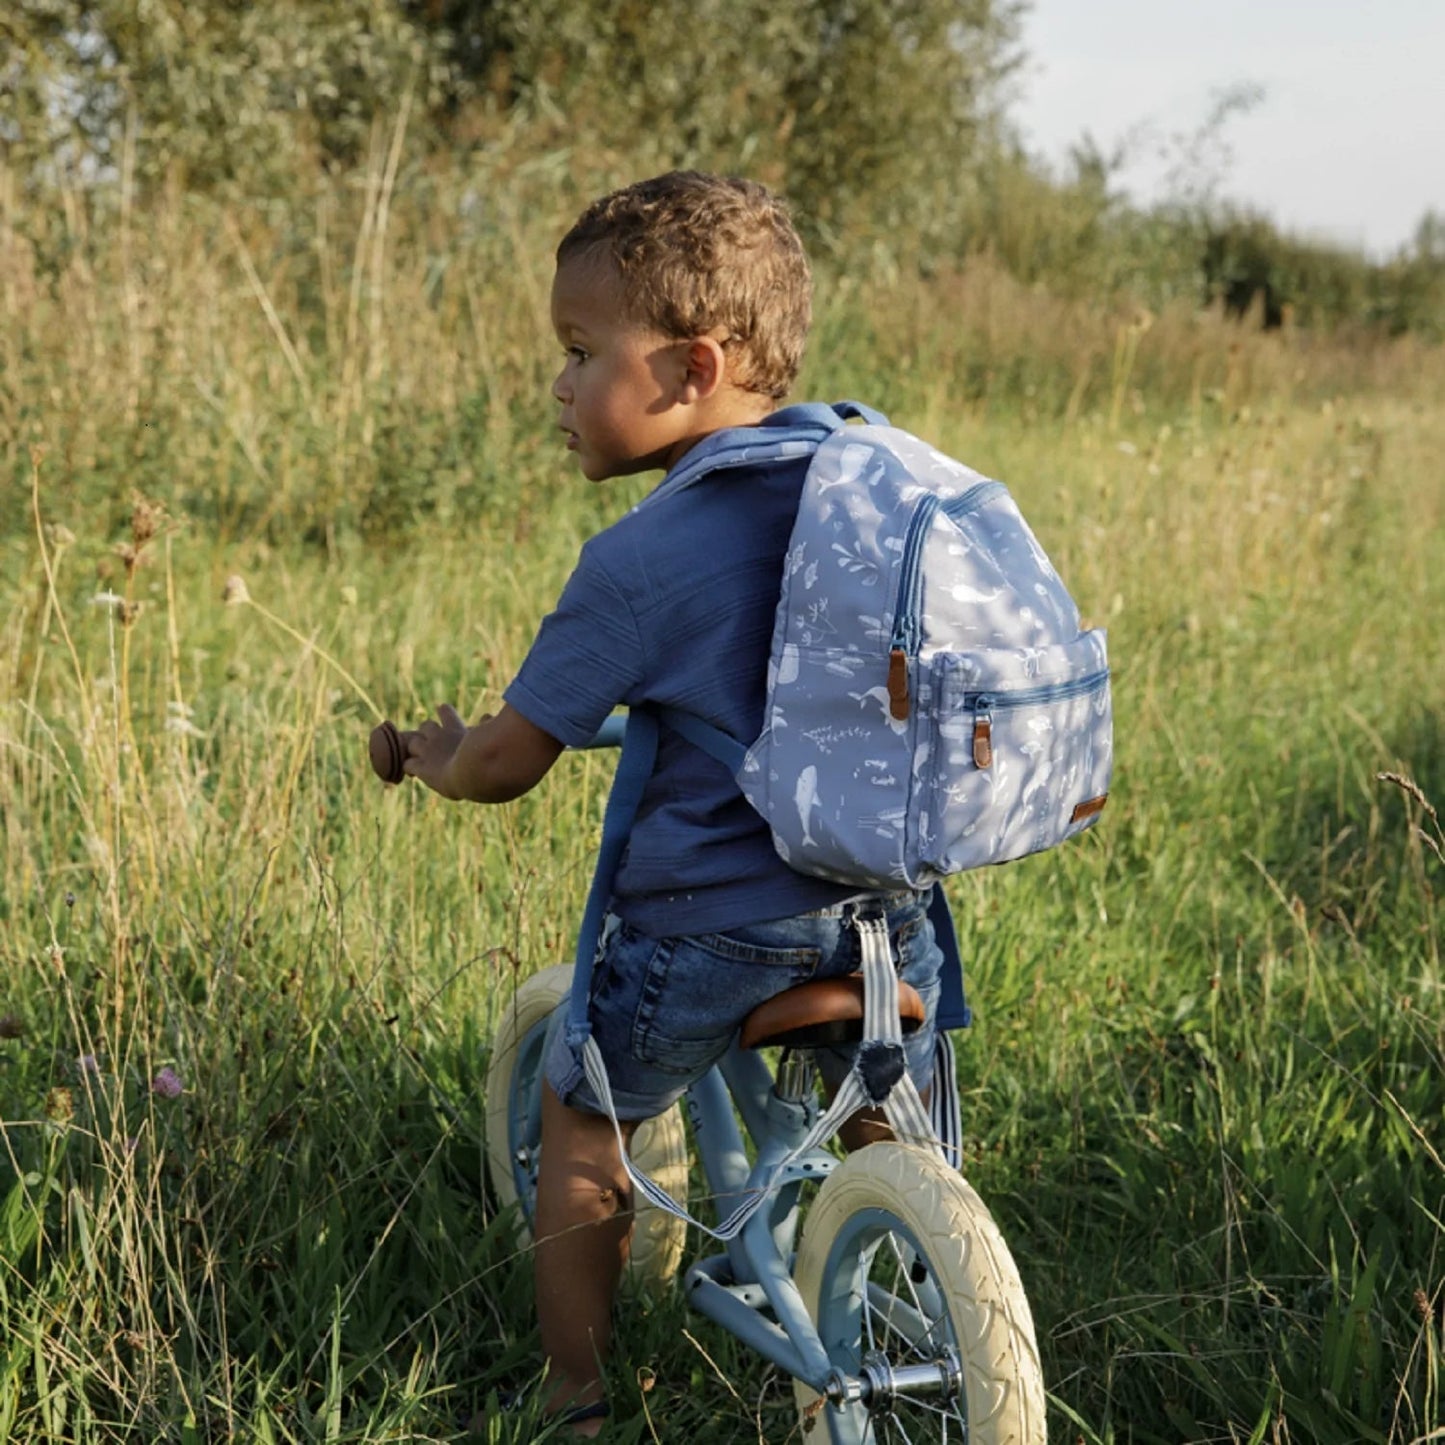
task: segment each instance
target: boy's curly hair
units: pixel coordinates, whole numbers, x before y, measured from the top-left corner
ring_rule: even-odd
[[[627,315],[682,340],[722,328],[732,381],[742,389],[775,399],[784,398],[797,375],[811,318],[811,278],[806,254],[783,200],[757,182],[690,171],[676,171],[625,187],[590,204],[558,246],[557,265],[576,259],[607,259],[619,275]]]

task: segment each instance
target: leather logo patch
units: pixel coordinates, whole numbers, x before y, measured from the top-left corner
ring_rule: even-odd
[[[1077,823],[1093,817],[1102,811],[1107,801],[1108,793],[1078,803],[1072,811],[1070,823]]]

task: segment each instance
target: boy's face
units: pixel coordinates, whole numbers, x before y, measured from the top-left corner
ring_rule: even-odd
[[[694,439],[685,409],[678,405],[679,383],[686,375],[686,344],[624,316],[619,280],[606,262],[581,256],[562,263],[554,278],[551,300],[552,321],[567,358],[551,389],[561,406],[559,422],[586,478],[593,481],[671,466]]]

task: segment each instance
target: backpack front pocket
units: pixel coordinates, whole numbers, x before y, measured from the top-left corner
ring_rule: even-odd
[[[931,685],[927,708],[931,755],[916,818],[918,854],[941,875],[1010,860],[1053,846],[1097,818],[1109,787],[1112,764],[1112,710],[1104,632],[1095,629],[1067,643],[1034,649],[999,649],[938,653],[931,660]]]
[[[919,715],[900,721],[890,714],[888,693],[877,677],[876,655],[824,648],[793,648],[773,681],[767,725],[747,753],[735,777],[746,799],[769,822],[778,854],[795,870],[831,880],[886,890],[917,886],[908,847],[908,819],[916,736],[923,723]]]

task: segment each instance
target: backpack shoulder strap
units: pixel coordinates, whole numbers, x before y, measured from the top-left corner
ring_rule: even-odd
[[[598,943],[616,872],[647,782],[655,765],[658,737],[658,719],[645,709],[633,708],[627,715],[621,754],[604,813],[603,832],[579,934],[565,1033],[569,1044],[579,1048],[590,1034],[587,1010]]]
[[[835,404],[809,403],[782,408],[752,427],[728,428],[714,434],[695,447],[638,506],[646,506],[682,490],[705,475],[733,467],[765,465],[782,460],[811,455],[824,441],[853,417],[874,425],[888,425],[885,415],[858,402],[846,400]]]
[[[663,723],[727,768],[730,773],[736,774],[742,766],[748,749],[731,736],[695,714],[673,708],[658,709],[658,716]]]

